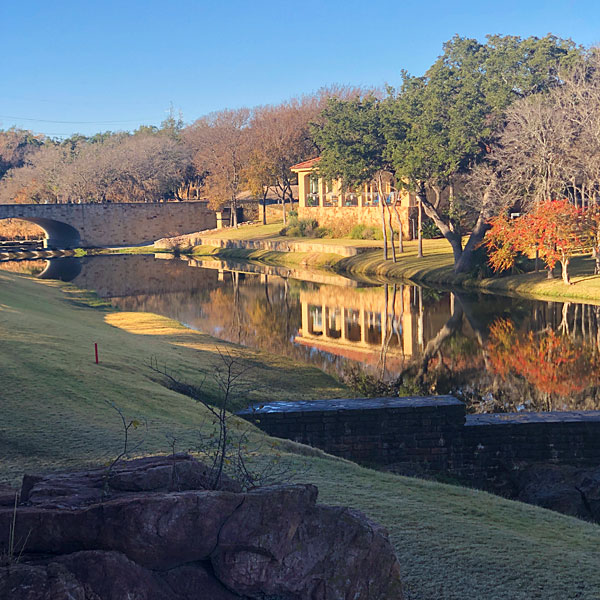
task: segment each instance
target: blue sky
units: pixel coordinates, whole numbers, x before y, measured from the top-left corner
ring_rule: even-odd
[[[188,123],[211,111],[229,107],[274,103],[333,83],[364,85],[398,84],[401,68],[421,75],[440,53],[443,42],[456,34],[483,39],[487,33],[542,36],[549,32],[584,45],[600,43],[600,4],[595,0],[447,1],[379,0],[227,1],[98,0],[78,1],[0,0],[0,128],[17,126],[53,135],[136,128],[140,124],[157,124],[166,117],[171,102]]]

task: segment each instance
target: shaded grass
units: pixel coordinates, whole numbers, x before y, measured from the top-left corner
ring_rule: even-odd
[[[172,320],[148,314],[116,312],[87,293],[62,284],[48,284],[0,272],[0,396],[2,412],[0,423],[0,479],[14,482],[25,470],[46,470],[95,464],[115,455],[119,446],[119,429],[115,414],[103,402],[104,398],[115,401],[130,416],[145,416],[150,424],[146,452],[167,451],[165,432],[178,436],[178,451],[193,446],[197,432],[211,429],[203,407],[161,385],[144,366],[149,355],[159,356],[191,378],[213,364],[215,339],[186,329]],[[411,600],[555,600],[600,598],[600,527],[568,517],[473,490],[376,472],[289,441],[279,441],[279,450],[291,468],[310,466],[310,472],[301,479],[319,485],[321,502],[357,507],[389,529]],[[262,353],[244,351],[247,357],[263,365],[267,385],[259,393],[265,399],[339,395],[346,392],[332,380],[314,369]],[[93,341],[99,342],[101,365],[93,363]],[[254,428],[250,436],[255,441],[268,439]],[[266,460],[267,449],[254,459]]]
[[[195,442],[188,433],[204,426],[206,416],[194,402],[166,388],[159,382],[161,378],[148,367],[151,357],[187,382],[198,384],[205,378],[204,391],[209,400],[218,394],[211,373],[222,365],[216,347],[232,350],[255,367],[249,372],[247,391],[235,401],[239,406],[260,400],[336,397],[348,395],[348,391],[331,377],[317,369],[285,358],[234,346],[186,328],[174,321],[146,313],[115,312],[94,296],[64,284],[44,283],[7,273],[0,273],[0,394],[2,413],[0,424],[0,479],[14,481],[25,470],[66,466],[102,461],[118,448],[120,437],[116,417],[104,400],[114,401],[127,415],[146,417],[150,430],[147,449],[167,451],[165,434],[172,433],[181,438],[182,449]],[[100,365],[94,363],[94,342],[99,344]]]
[[[410,599],[429,600],[469,600],[598,599],[600,595],[600,574],[597,567],[600,556],[600,527],[517,502],[513,502],[482,492],[438,483],[374,472],[346,462],[311,458],[312,469],[309,479],[320,487],[320,501],[328,503],[349,503],[387,527],[399,558]]]

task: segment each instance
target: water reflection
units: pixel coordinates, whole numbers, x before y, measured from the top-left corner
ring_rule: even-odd
[[[194,260],[166,260],[149,256],[106,256],[11,263],[0,263],[1,268],[65,280],[87,289],[92,289],[122,310],[147,311],[165,315],[216,337],[305,361],[340,375],[358,367],[374,380],[384,380],[389,389],[437,393],[453,393],[465,399],[472,411],[491,412],[522,410],[600,409],[600,307],[573,303],[546,302],[433,290],[410,285],[368,285],[328,273]]]

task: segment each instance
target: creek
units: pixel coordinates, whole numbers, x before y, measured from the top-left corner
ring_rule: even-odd
[[[314,365],[341,378],[357,381],[403,381],[400,387],[405,393],[452,394],[465,401],[470,413],[563,410],[590,410],[600,408],[600,306],[568,302],[549,302],[419,286],[412,283],[366,283],[324,271],[262,266],[256,264],[168,257],[164,255],[115,255],[0,263],[0,268],[73,283],[80,288],[92,290],[120,310],[153,312],[162,315],[223,340],[285,356]]]

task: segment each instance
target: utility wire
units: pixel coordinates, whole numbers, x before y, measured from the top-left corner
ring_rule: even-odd
[[[72,121],[50,120],[17,117],[15,116],[0,115],[0,119],[13,119],[23,121],[27,121],[48,123],[69,124],[101,124],[124,123],[135,123],[144,121],[143,119],[124,120],[104,121]],[[154,119],[148,119],[146,121],[151,121]]]

